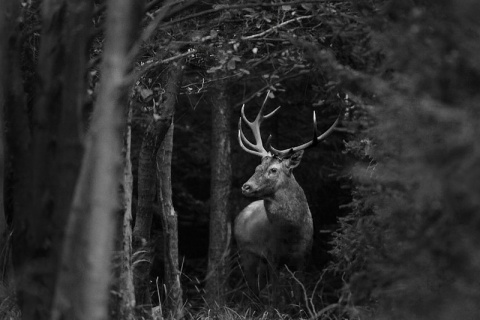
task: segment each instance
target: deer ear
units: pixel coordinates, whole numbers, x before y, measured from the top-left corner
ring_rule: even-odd
[[[301,161],[302,155],[303,157],[303,150],[299,150],[299,151],[293,153],[287,160],[288,160],[287,164],[286,164],[288,169],[290,169],[290,171],[299,165]]]

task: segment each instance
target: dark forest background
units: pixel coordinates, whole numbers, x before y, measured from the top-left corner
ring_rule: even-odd
[[[0,7],[0,277],[0,318],[14,319],[478,319],[480,294],[480,150],[479,146],[480,62],[480,4],[474,0],[251,1],[216,1],[54,0],[32,1],[2,0]],[[261,128],[264,139],[271,133],[273,146],[283,149],[308,141],[312,135],[312,111],[316,112],[319,131],[326,131],[338,116],[341,122],[325,141],[307,151],[294,175],[306,193],[314,224],[314,244],[301,288],[307,301],[299,306],[288,300],[292,284],[299,280],[284,272],[284,304],[275,306],[266,292],[257,299],[251,298],[244,282],[230,228],[234,218],[251,200],[241,196],[241,189],[261,160],[241,150],[237,140],[238,121],[243,103],[248,118],[253,120],[268,92],[267,109],[283,108]]]

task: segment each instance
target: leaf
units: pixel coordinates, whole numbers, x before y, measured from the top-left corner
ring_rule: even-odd
[[[220,66],[215,66],[210,68],[205,72],[209,73],[215,73],[216,71],[221,69],[222,67],[222,65],[218,65]]]
[[[245,69],[241,68],[238,70],[245,74],[249,75],[250,73],[251,72]]]
[[[302,6],[301,7],[306,10],[308,11],[312,11],[313,7],[313,4],[309,4],[305,3],[300,5]]]
[[[291,5],[282,5],[281,7],[283,11],[288,11],[292,10],[292,9]]]
[[[140,88],[140,95],[144,100],[148,98],[153,95],[153,91],[150,89],[146,88],[142,88],[141,90]]]
[[[254,9],[250,8],[244,8],[241,10],[246,11],[253,14],[256,13],[257,13]]]
[[[236,68],[235,59],[233,58],[229,60],[227,64],[227,69],[230,70],[234,70]]]

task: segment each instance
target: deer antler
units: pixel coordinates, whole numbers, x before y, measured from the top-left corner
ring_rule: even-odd
[[[281,105],[267,115],[264,115],[264,111],[266,102],[271,91],[268,91],[264,101],[254,121],[252,122],[247,119],[245,115],[244,109],[245,105],[242,106],[241,112],[241,116],[239,120],[238,128],[238,137],[239,143],[243,150],[249,153],[262,157],[271,156],[271,153],[264,148],[263,145],[260,132],[260,126],[264,119],[267,119],[274,115],[281,107]],[[242,131],[242,119],[248,126],[251,130],[255,139],[255,143],[250,142],[245,136]]]
[[[300,150],[303,150],[316,145],[319,142],[323,140],[330,135],[338,123],[340,118],[340,114],[335,121],[330,127],[330,128],[320,135],[319,136],[318,131],[315,111],[313,111],[313,130],[314,132],[312,140],[308,142],[292,148],[281,150],[276,149],[270,145],[268,140],[267,142],[267,146],[271,153],[281,158],[294,153]]]

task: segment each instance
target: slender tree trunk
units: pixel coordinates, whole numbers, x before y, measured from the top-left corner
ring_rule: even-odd
[[[110,281],[110,260],[114,242],[115,216],[120,208],[118,190],[122,174],[122,161],[121,156],[123,131],[125,124],[125,112],[128,88],[126,78],[133,65],[129,54],[135,35],[138,31],[141,14],[144,7],[142,1],[132,0],[109,0],[107,5],[106,36],[103,63],[101,72],[102,78],[92,120],[91,129],[87,137],[86,149],[78,182],[76,187],[62,255],[62,266],[57,287],[53,319],[106,319],[108,315],[108,292]]]
[[[147,318],[151,307],[151,303],[149,287],[149,276],[151,264],[151,250],[149,246],[153,207],[152,206],[155,200],[156,185],[154,153],[158,148],[156,140],[164,137],[166,131],[161,124],[157,124],[154,118],[152,119],[144,134],[139,156],[138,173],[138,188],[137,209],[133,234],[133,239],[132,244],[136,260],[134,264],[134,282],[136,306],[139,307],[139,312],[147,308]]]
[[[229,215],[229,201],[232,175],[231,166],[230,131],[231,109],[225,91],[225,83],[221,82],[217,84],[216,91],[210,96],[212,107],[212,135],[211,158],[211,181],[210,236],[208,267],[207,275],[206,292],[207,302],[212,306],[222,306],[225,302],[225,291],[228,273],[228,262],[227,264],[229,242],[231,234],[231,229]]]
[[[113,293],[110,298],[113,305],[112,318],[127,320],[133,320],[135,303],[132,262],[132,202],[133,180],[131,157],[131,132],[132,110],[131,102],[129,104],[127,118],[127,126],[124,134],[123,155],[124,170],[122,184],[120,185],[122,206],[118,221],[119,235],[116,242],[116,254],[118,258],[115,262],[115,280],[112,286]]]
[[[56,158],[54,163],[55,189],[55,207],[53,218],[53,229],[58,230],[54,236],[55,252],[61,252],[60,244],[63,242],[65,229],[72,202],[75,187],[81,167],[81,159],[84,151],[83,146],[83,140],[82,111],[86,102],[87,92],[87,80],[88,48],[92,27],[92,18],[93,4],[87,1],[79,0],[67,0],[66,29],[65,42],[65,69],[62,81],[62,96],[58,133],[56,138],[57,144]],[[58,264],[58,256],[54,262]]]
[[[132,111],[130,104],[127,121],[127,127],[124,144],[125,150],[124,162],[125,160],[124,173],[123,200],[124,210],[122,229],[123,236],[122,239],[122,256],[121,267],[122,269],[120,281],[120,291],[122,295],[121,314],[125,320],[133,319],[133,309],[135,306],[135,300],[133,279],[132,258],[133,249],[132,248],[133,233],[132,226],[132,207],[133,185],[133,178],[131,158],[131,131]]]
[[[27,207],[30,201],[29,186],[30,144],[30,133],[26,109],[26,102],[21,71],[20,57],[21,53],[20,45],[18,41],[21,35],[19,26],[20,8],[20,2],[13,0],[5,0],[0,3],[0,47],[0,107],[5,117],[1,117],[2,124],[6,124],[2,130],[2,137],[6,133],[6,152],[4,160],[9,159],[8,164],[10,168],[9,179],[11,183],[13,207],[13,219],[23,223],[25,219],[21,219],[27,211]],[[2,203],[2,212],[0,218],[2,222],[1,246],[2,252],[1,263],[3,284],[8,287],[10,294],[15,288],[13,276],[12,255],[11,251],[12,243],[9,230],[6,224],[4,208],[5,203]],[[1,182],[3,187],[5,175]]]
[[[163,142],[160,147],[157,157],[157,166],[158,170],[160,213],[162,220],[163,238],[165,269],[165,282],[167,294],[166,299],[166,308],[169,318],[180,319],[183,317],[183,306],[182,291],[180,279],[178,241],[178,217],[174,209],[172,201],[171,164],[172,158],[174,125],[172,123]]]
[[[149,286],[149,277],[151,262],[151,251],[147,245],[149,245],[153,208],[156,196],[156,156],[159,148],[172,122],[173,118],[175,105],[182,74],[182,65],[179,63],[173,63],[165,72],[165,76],[162,80],[162,86],[164,90],[163,96],[159,98],[160,103],[144,135],[139,157],[138,180],[138,199],[137,212],[133,234],[133,240],[134,252],[142,254],[141,262],[136,262],[134,270],[135,290],[135,297],[137,306],[143,306],[147,314],[150,314],[151,304]]]
[[[10,58],[15,48],[12,48],[9,43],[12,35],[16,31],[15,20],[19,12],[19,3],[15,4],[13,0],[9,1],[2,1],[0,4],[0,16],[4,17],[0,21],[0,113],[0,251],[0,286],[9,288],[12,280],[11,268],[9,228],[7,224],[7,219],[5,209],[5,205],[4,192],[6,155],[5,141],[5,110],[8,105],[12,91],[10,79],[5,75],[9,75],[12,67]],[[17,105],[16,107],[22,107]]]
[[[8,228],[4,204],[4,192],[5,170],[5,147],[4,131],[5,133],[4,124],[4,109],[5,101],[3,91],[3,85],[0,84],[0,155],[0,251],[1,249],[0,258],[0,286],[3,286],[8,280],[8,276],[5,267],[9,265],[9,253]],[[0,65],[0,74],[4,72],[3,68]],[[2,53],[0,53],[0,64],[2,61]],[[3,12],[0,6],[0,15]],[[0,37],[2,36],[0,31]],[[4,44],[0,44],[1,47]]]
[[[13,87],[9,113],[12,130],[10,145],[14,164],[14,207],[13,260],[16,270],[17,298],[24,319],[38,319],[49,318],[58,263],[59,244],[62,238],[64,226],[79,169],[79,161],[82,151],[81,142],[75,129],[78,121],[77,115],[85,96],[85,68],[87,56],[86,44],[91,22],[91,3],[78,10],[73,0],[69,7],[64,0],[47,0],[42,3],[42,39],[39,55],[39,79],[34,107],[32,113],[33,125],[32,144],[29,143],[28,119],[26,115],[22,79],[20,71],[20,61],[16,58],[11,59],[12,69],[10,79]]]

